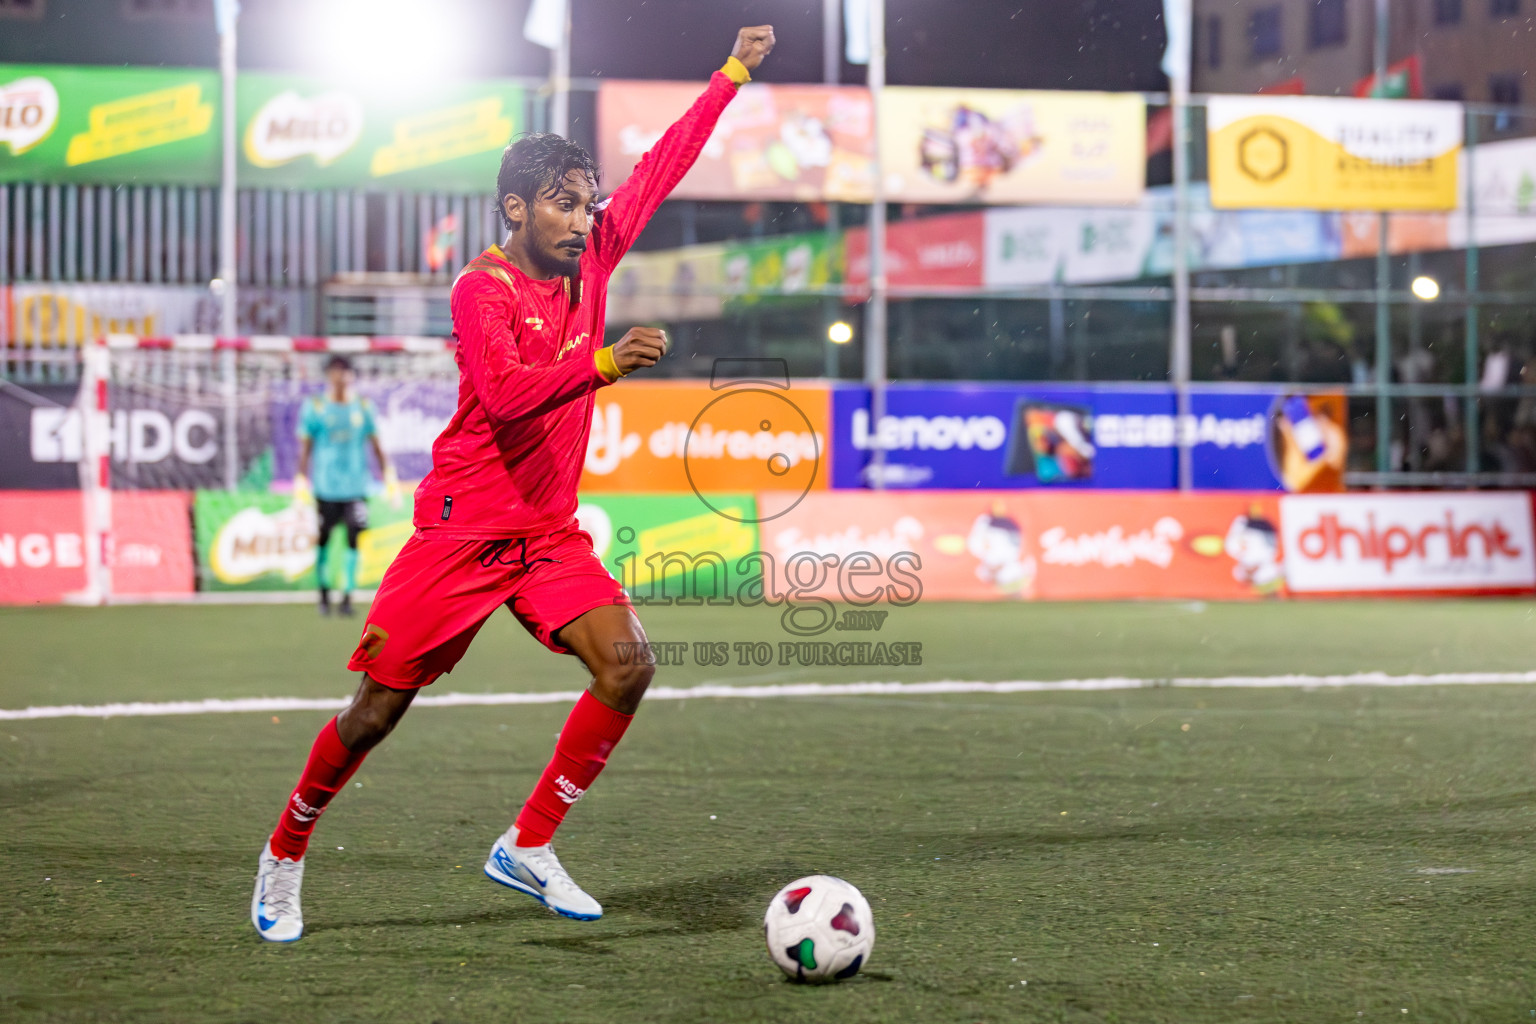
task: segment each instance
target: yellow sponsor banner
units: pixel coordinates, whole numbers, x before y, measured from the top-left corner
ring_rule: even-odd
[[[201,85],[195,82],[95,105],[89,110],[87,131],[74,135],[69,144],[65,161],[68,166],[76,166],[203,135],[211,126],[214,114],[212,102],[203,102]]]
[[[393,137],[389,143],[377,149],[371,161],[370,172],[374,177],[382,177],[503,148],[513,133],[513,119],[503,108],[502,98],[494,96],[401,119],[395,122]]]
[[[880,148],[889,198],[901,202],[1045,203],[1049,202],[1130,203],[1140,198],[1145,186],[1145,103],[1136,94],[943,88],[891,87],[882,92]]]
[[[1212,205],[1217,208],[1285,208],[1392,211],[1452,210],[1457,204],[1458,161],[1463,141],[1463,115],[1460,103],[1316,97],[1215,96],[1210,99],[1207,113],[1209,173]]]

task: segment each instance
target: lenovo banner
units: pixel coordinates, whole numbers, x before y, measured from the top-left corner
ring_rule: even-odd
[[[1192,395],[1192,414],[1180,424],[1173,391],[1165,387],[1100,387],[996,384],[923,384],[888,388],[886,413],[878,427],[871,422],[868,391],[861,387],[837,388],[832,400],[832,486],[857,489],[871,484],[875,448],[884,449],[883,483],[890,488],[967,489],[1023,489],[1028,488],[1166,490],[1176,488],[1178,431],[1183,428],[1191,444],[1195,487],[1219,490],[1336,490],[1341,484],[1346,442],[1341,404],[1324,396],[1305,398],[1264,390]]]
[[[86,554],[81,496],[68,492],[0,492],[0,604],[58,603],[86,586]],[[169,595],[190,593],[194,589],[188,495],[180,492],[136,492],[115,494],[113,504],[112,592],[121,595]]]
[[[1525,592],[1536,586],[1531,499],[1525,492],[1487,493],[1427,492],[1411,494],[1350,494],[1285,496],[1281,501],[1286,573],[1291,590],[1298,593],[1439,592]]]

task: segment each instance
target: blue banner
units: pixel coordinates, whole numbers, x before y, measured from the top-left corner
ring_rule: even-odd
[[[885,450],[884,483],[887,488],[960,489],[1024,489],[1033,488],[1163,490],[1177,487],[1177,421],[1175,392],[1166,387],[958,384],[893,384],[887,391],[887,409],[878,430],[871,422],[867,387],[837,388],[832,395],[832,485],[836,488],[864,488],[871,484],[871,456],[877,444]],[[1281,391],[1256,391],[1192,395],[1190,417],[1183,423],[1191,442],[1195,486],[1204,490],[1283,490],[1274,465],[1275,424]]]

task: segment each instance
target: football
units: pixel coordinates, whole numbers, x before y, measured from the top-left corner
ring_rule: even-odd
[[[774,962],[793,980],[812,983],[828,983],[852,977],[867,964],[873,946],[875,931],[871,908],[859,889],[845,880],[827,875],[814,875],[793,880],[774,896],[765,913],[764,926],[769,953]]]

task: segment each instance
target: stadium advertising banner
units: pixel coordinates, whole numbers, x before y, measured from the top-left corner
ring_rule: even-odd
[[[644,323],[718,319],[724,311],[725,274],[724,269],[726,246],[718,243],[674,249],[638,252],[632,250],[624,256],[610,280],[607,296],[607,317],[610,322]]]
[[[1294,208],[1340,210],[1451,210],[1458,204],[1458,165],[1463,139],[1463,109],[1459,103],[1292,96],[1212,96],[1207,111],[1209,166],[1212,204],[1219,208]]]
[[[219,176],[220,87],[218,74],[210,70],[27,64],[0,64],[0,181],[99,183],[212,184]]]
[[[870,421],[868,391],[864,387],[838,387],[832,394],[832,485],[837,488],[867,488],[876,444],[885,450],[884,482],[887,487],[935,489],[1022,489],[1026,488],[1164,490],[1177,487],[1176,401],[1172,389],[990,384],[923,384],[888,388],[886,416],[877,430]],[[1190,431],[1195,487],[1221,490],[1339,489],[1347,448],[1342,407],[1335,396],[1298,397],[1267,390],[1192,395],[1192,414],[1184,429]]]
[[[885,268],[890,285],[897,287],[932,289],[981,287],[983,283],[985,218],[981,211],[891,222],[887,228]],[[850,229],[844,236],[847,281],[863,297],[869,285],[869,248],[867,227]]]
[[[317,79],[249,72],[239,75],[237,90],[241,185],[280,188],[397,188],[411,190],[485,192],[494,180],[501,150],[523,125],[523,88],[501,80],[439,85],[423,91],[381,93]],[[214,185],[220,180],[221,94],[219,75],[211,70],[50,65],[0,64],[0,181]]]
[[[824,385],[794,382],[787,389],[754,382],[712,388],[708,382],[626,381],[597,391],[588,449],[580,485],[582,493],[707,492],[736,493],[769,489],[803,491],[825,489],[828,485],[829,393]]]
[[[700,495],[585,495],[577,511],[578,522],[593,540],[594,549],[610,572],[637,602],[666,602],[678,597],[689,599],[734,596],[753,574],[750,561],[744,566],[741,560],[758,549],[757,502],[751,494],[712,494]]]
[[[743,86],[735,100],[726,108],[695,166],[672,193],[674,198],[868,202],[872,196],[873,143],[870,93],[861,87],[753,84]],[[703,91],[701,82],[605,81],[598,92],[598,156],[610,187],[624,180],[670,125],[687,110]]]
[[[896,502],[877,494],[828,493],[811,495],[787,514],[761,525],[763,550],[782,566],[808,553],[830,566],[844,566],[864,552],[885,572],[873,581],[896,606],[921,600],[1071,600],[1153,598],[1251,599],[1284,593],[1284,581],[1277,523],[1277,496],[1270,494],[1196,495],[1133,494],[1121,495],[1027,494],[980,491],[969,493],[913,493]],[[808,591],[832,599],[848,599],[849,574],[826,570]],[[868,582],[855,581],[857,599],[875,592]]]
[[[197,491],[194,500],[196,563],[203,591],[315,589],[315,545],[318,532],[318,515],[314,505],[294,502],[290,496],[254,491]],[[388,566],[413,532],[410,502],[403,499],[397,504],[378,497],[368,500],[370,527],[359,536],[358,584],[364,588],[377,586]],[[331,536],[329,565],[339,573],[345,548],[345,531],[337,530]]]
[[[821,291],[839,283],[842,278],[842,255],[835,239],[822,232],[810,232],[728,244],[723,257],[724,286],[728,307],[754,304],[766,299],[781,300],[815,296]]]
[[[107,334],[127,334],[150,337],[178,334],[216,334],[220,318],[219,300],[206,287],[174,285],[71,283],[46,282],[0,286],[0,346],[39,347],[79,345]],[[316,300],[311,289],[243,286],[237,292],[237,325],[241,334],[304,335],[314,330]]]
[[[397,91],[381,95],[342,83],[284,75],[247,73],[240,76],[237,100],[240,131],[240,180],[243,185],[278,188],[378,188],[483,193],[492,189],[503,148],[522,127],[524,99],[522,87],[498,80],[436,85],[424,90]]]
[[[0,491],[0,604],[58,603],[86,586],[83,504],[78,493]],[[175,595],[193,592],[193,573],[188,494],[181,492],[135,492],[114,494],[112,576],[113,592],[120,595]]]
[[[1523,492],[1483,493],[1429,492],[1410,494],[1287,495],[1281,502],[1286,572],[1292,590],[1299,593],[1448,592],[1524,592],[1536,587],[1536,544],[1533,540],[1531,496]]]
[[[882,93],[880,147],[889,198],[894,201],[948,203],[1134,203],[1145,189],[1146,106],[1138,94],[907,87],[889,87]]]
[[[106,434],[114,488],[156,490],[220,486],[226,477],[224,433],[227,421],[223,398],[214,391],[168,388],[124,371],[109,390],[110,412],[105,417],[93,412],[90,421]],[[77,386],[50,385],[27,387],[0,381],[0,483],[0,488],[45,489],[77,489],[84,442],[83,418],[76,402]],[[268,419],[263,407],[243,404],[237,410],[237,477],[260,468],[268,445]]]

